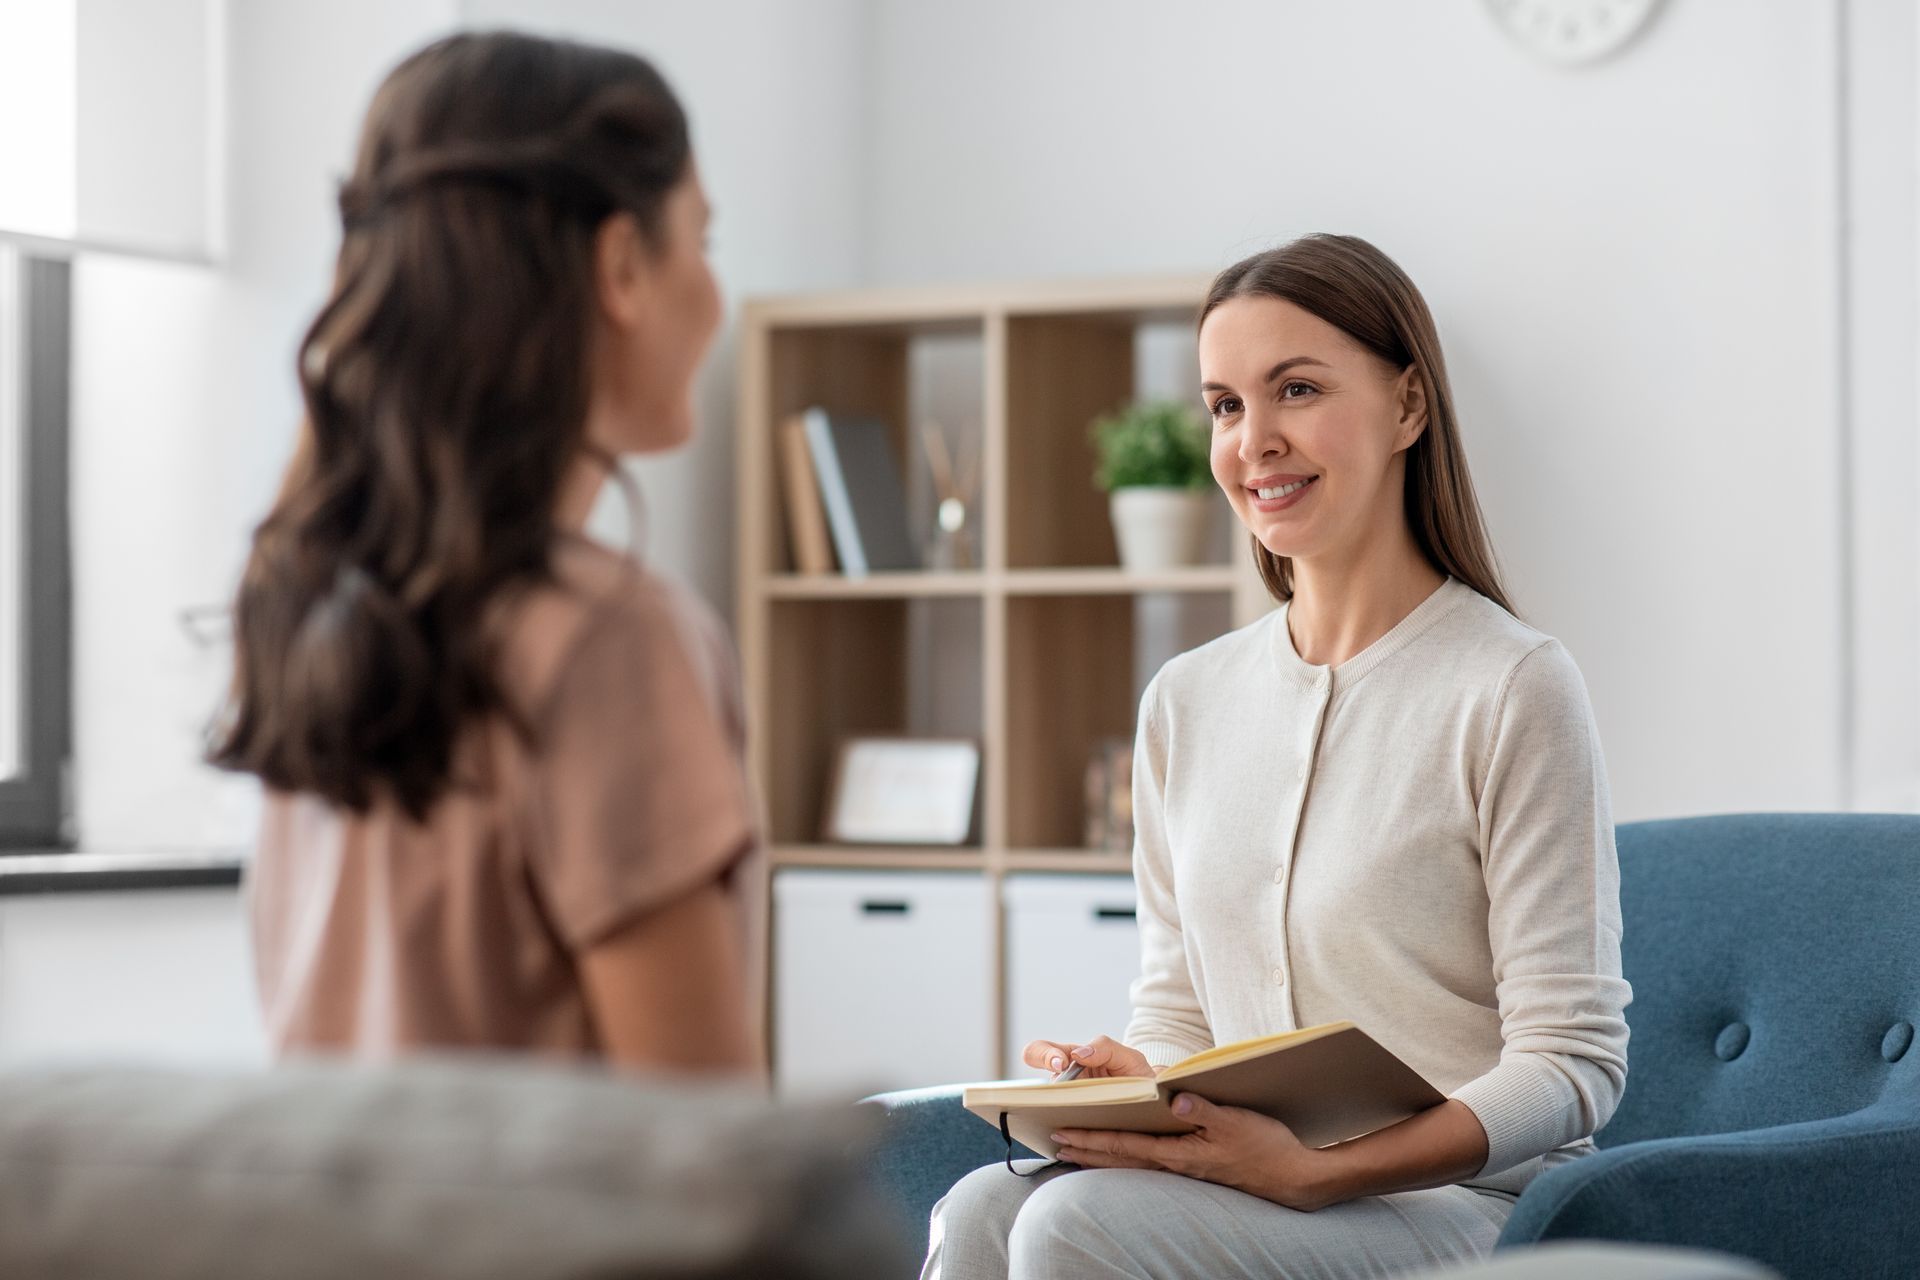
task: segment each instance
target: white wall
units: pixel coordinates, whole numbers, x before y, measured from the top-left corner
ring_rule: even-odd
[[[691,117],[697,160],[714,209],[712,262],[728,303],[764,292],[842,287],[858,282],[862,240],[869,227],[865,209],[867,8],[860,0],[705,0],[697,4],[608,0],[461,0],[465,22],[472,27],[506,26],[630,48],[648,58],[669,80]],[[691,447],[673,456],[628,463],[645,496],[644,543],[654,560],[684,576],[729,618],[733,610],[733,481],[734,349],[730,319],[710,356],[698,389],[699,433]],[[626,538],[625,507],[611,486],[595,517],[594,531],[615,542]]]
[[[1670,3],[1624,57],[1573,72],[1539,64],[1504,38],[1478,6],[1390,0],[1343,6],[1206,0],[1176,10],[1144,0],[897,5],[858,0],[721,0],[696,6],[592,0],[362,0],[344,7],[232,5],[230,262],[223,272],[86,258],[77,271],[76,474],[79,814],[83,843],[101,849],[244,843],[252,792],[194,763],[228,654],[195,649],[175,621],[181,607],[225,599],[289,444],[297,407],[289,365],[297,334],[321,296],[335,241],[329,191],[373,83],[404,51],[452,25],[518,25],[632,46],[654,57],[689,102],[704,173],[719,210],[714,258],[729,297],[786,289],[953,279],[1204,270],[1303,230],[1334,227],[1375,238],[1421,282],[1440,318],[1482,497],[1521,609],[1572,647],[1593,688],[1622,818],[1723,809],[1919,805],[1920,555],[1914,434],[1914,21],[1901,0],[1852,0],[1844,96],[1834,0],[1751,7],[1706,0]],[[702,380],[702,438],[684,455],[639,466],[652,553],[727,610],[731,603],[732,341],[724,336]],[[1841,359],[1840,161],[1846,158],[1855,242],[1845,304],[1853,346]],[[617,537],[622,513],[610,498],[598,527]]]
[[[1615,62],[1572,73],[1538,65],[1498,34],[1477,5],[1385,0],[1356,5],[975,0],[959,7],[838,0],[623,4],[612,0],[354,0],[328,6],[231,4],[229,262],[219,271],[87,257],[76,270],[75,492],[78,777],[82,841],[96,850],[241,844],[251,835],[252,790],[198,766],[198,736],[225,675],[225,650],[196,650],[175,620],[182,607],[225,600],[293,437],[293,345],[322,294],[336,241],[330,192],[373,84],[402,53],[457,23],[524,25],[629,45],[652,55],[688,101],[718,219],[714,257],[728,294],[908,281],[1206,270],[1301,230],[1335,228],[1372,237],[1407,266],[1439,313],[1482,498],[1523,611],[1571,645],[1593,688],[1622,819],[1724,809],[1920,805],[1920,502],[1915,426],[1915,21],[1902,0],[1850,0],[1845,48],[1856,73],[1839,77],[1839,0],[1671,0],[1640,45]],[[16,1045],[102,1047],[96,1032],[147,1036],[113,975],[126,964],[200,978],[209,1048],[245,1057],[256,1032],[233,1007],[246,964],[230,894],[46,900],[0,910],[0,980],[62,997],[11,1019]],[[702,439],[687,455],[643,466],[653,554],[730,606],[732,351],[724,338],[702,382]]]
[[[24,1062],[111,1060],[249,1066],[267,1060],[266,1040],[256,1004],[239,895],[225,888],[0,897],[0,1066]]]
[[[1338,6],[1203,0],[1175,9],[1144,0],[976,1],[964,6],[876,5],[871,280],[1211,269],[1298,232],[1357,232],[1388,250],[1422,286],[1439,319],[1482,501],[1521,612],[1568,643],[1591,685],[1622,819],[1731,809],[1828,808],[1843,804],[1839,465],[1835,434],[1835,69],[1832,3],[1737,6],[1701,0],[1666,5],[1639,44],[1614,61],[1568,72],[1537,62],[1502,36],[1480,6],[1393,0]]]
[[[291,444],[300,407],[292,369],[297,338],[323,296],[337,242],[331,186],[347,165],[367,96],[394,60],[455,23],[454,0],[354,0],[325,6],[231,3],[226,231],[230,254],[219,270],[89,255],[76,260],[72,455],[76,672],[76,784],[81,843],[94,851],[245,846],[253,835],[256,788],[199,764],[202,732],[227,675],[228,650],[196,646],[178,620],[182,609],[229,598],[254,524],[264,512]],[[238,896],[230,890],[0,898],[0,1059],[109,1055],[233,1062],[264,1058]]]
[[[215,176],[223,84],[209,74],[219,61],[222,0],[84,0],[73,7],[77,31],[76,238],[85,243],[133,246],[155,253],[199,259],[220,249],[222,229]]]
[[[1849,565],[1851,692],[1845,703],[1852,808],[1920,811],[1920,437],[1920,328],[1915,324],[1920,220],[1916,72],[1920,65],[1920,21],[1910,0],[1854,0],[1846,8],[1845,163],[1845,380],[1841,388],[1846,430]]]
[[[1639,42],[1613,61],[1570,71],[1537,62],[1506,39],[1479,7],[1396,0],[1336,6],[1209,0],[1175,10],[1148,0],[982,0],[963,6],[860,4],[701,7],[479,0],[467,14],[633,45],[654,53],[688,98],[723,207],[769,211],[720,264],[733,293],[821,286],[1211,269],[1298,232],[1337,228],[1374,238],[1419,280],[1441,320],[1477,480],[1513,595],[1530,620],[1565,639],[1582,663],[1602,725],[1621,819],[1740,809],[1920,807],[1920,674],[1920,471],[1914,443],[1914,18],[1902,0],[1807,0],[1757,9],[1710,0],[1668,4]],[[648,476],[657,554],[729,605],[731,370],[714,365],[702,444]]]
[[[182,608],[229,599],[255,522],[263,515],[292,442],[300,407],[292,366],[297,338],[324,295],[338,238],[331,188],[347,165],[366,100],[380,77],[403,53],[454,24],[453,0],[355,0],[326,6],[230,4],[228,259],[219,270],[96,256],[78,258],[74,275],[73,492],[76,676],[76,784],[81,841],[95,850],[240,845],[251,837],[254,788],[199,765],[202,732],[227,675],[228,651],[196,647],[178,621]]]
[[[405,52],[456,25],[516,24],[633,45],[652,55],[689,103],[705,178],[717,207],[714,260],[729,294],[851,283],[857,275],[864,32],[853,0],[797,6],[754,0],[694,6],[361,0],[338,6],[231,4],[229,259],[219,271],[86,256],[76,267],[74,458],[77,683],[76,768],[81,843],[94,850],[245,845],[252,835],[255,789],[199,765],[201,734],[226,678],[229,650],[195,646],[177,620],[181,610],[230,598],[253,524],[263,515],[292,442],[299,406],[291,362],[299,335],[322,299],[338,238],[331,186],[349,163],[359,122],[375,84]],[[646,500],[646,539],[651,552],[726,609],[731,597],[731,342],[722,338],[701,385],[703,437],[690,451],[635,466]],[[611,493],[596,522],[607,537],[624,537],[624,511]]]

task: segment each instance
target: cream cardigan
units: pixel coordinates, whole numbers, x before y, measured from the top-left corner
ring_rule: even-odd
[[[1293,648],[1285,608],[1167,663],[1142,698],[1134,765],[1135,865],[1143,961],[1126,1038],[1158,1066],[1215,1044],[1349,1018],[1478,1116],[1489,1137],[1489,1160],[1470,1184],[1516,1193],[1543,1169],[1592,1150],[1589,1136],[1610,1117],[1625,1084],[1629,985],[1621,978],[1618,872],[1604,763],[1583,680],[1566,649],[1452,577],[1383,637],[1335,668],[1307,664]]]

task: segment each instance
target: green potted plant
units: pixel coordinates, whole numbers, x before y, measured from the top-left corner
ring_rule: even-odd
[[[1095,420],[1090,429],[1097,456],[1095,484],[1110,494],[1110,510],[1123,567],[1132,570],[1151,570],[1196,564],[1203,553],[1210,510],[1211,475],[1206,424],[1195,408],[1173,400],[1138,401]]]

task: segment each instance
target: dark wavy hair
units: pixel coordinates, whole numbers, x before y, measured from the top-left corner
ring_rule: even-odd
[[[1414,366],[1427,391],[1428,423],[1409,449],[1404,492],[1405,514],[1417,545],[1436,569],[1462,581],[1512,614],[1514,610],[1504,589],[1467,464],[1436,326],[1421,292],[1395,262],[1371,243],[1359,237],[1318,233],[1248,257],[1221,271],[1212,282],[1198,317],[1198,328],[1215,309],[1236,297],[1259,296],[1284,300],[1335,326],[1398,372]],[[1269,551],[1256,537],[1250,537],[1253,558],[1262,581],[1276,602],[1292,599],[1292,560]]]
[[[611,49],[505,32],[452,35],[413,54],[391,73],[373,98],[352,173],[339,192],[344,231],[332,290],[298,351],[305,412],[299,443],[274,507],[257,529],[235,605],[235,672],[230,700],[212,734],[211,762],[363,812],[383,788],[417,821],[453,780],[456,734],[472,719],[499,712],[526,728],[497,683],[493,607],[516,590],[551,578],[556,509],[565,479],[583,454],[613,464],[585,440],[598,230],[609,216],[626,211],[656,247],[664,241],[663,203],[691,165],[687,118],[666,82],[643,58]]]

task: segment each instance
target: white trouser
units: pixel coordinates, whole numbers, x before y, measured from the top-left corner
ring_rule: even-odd
[[[1310,1213],[1293,1210],[1239,1191],[1165,1172],[1058,1168],[1028,1179],[995,1164],[967,1175],[934,1207],[931,1224],[931,1248],[921,1280],[1087,1280],[1110,1277],[1288,1280],[1349,1280],[1480,1258],[1489,1254],[1513,1206],[1509,1197],[1455,1186],[1361,1198]],[[1026,1171],[1042,1167],[1040,1161],[1016,1165]]]

